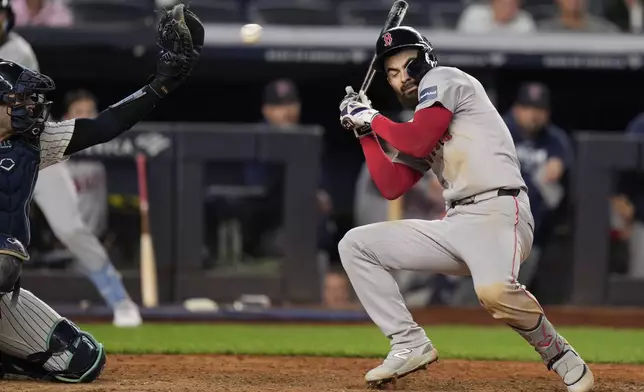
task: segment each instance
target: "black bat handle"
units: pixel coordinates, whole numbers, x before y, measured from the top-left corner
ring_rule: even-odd
[[[381,31],[380,35],[384,34],[384,32],[392,28],[397,27],[401,24],[408,9],[408,4],[403,0],[398,0],[393,4],[383,28]],[[359,91],[366,93],[370,86],[375,75],[374,65],[378,54],[374,54],[369,67]]]

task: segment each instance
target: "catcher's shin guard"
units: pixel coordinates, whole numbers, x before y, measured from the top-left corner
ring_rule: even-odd
[[[0,352],[0,375],[11,374],[47,381],[57,381],[67,383],[88,383],[96,380],[102,372],[106,363],[106,355],[103,345],[95,340],[90,334],[82,331],[67,319],[61,319],[51,333],[47,351],[31,354],[25,359],[15,357]],[[72,354],[66,369],[58,371],[46,370],[45,363],[53,356],[67,351]]]

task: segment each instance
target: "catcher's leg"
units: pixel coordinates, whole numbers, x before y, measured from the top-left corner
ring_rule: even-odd
[[[114,321],[117,326],[137,326],[141,324],[141,319],[138,307],[131,301],[118,273],[111,262],[104,247],[83,221],[79,208],[77,195],[69,169],[64,162],[41,170],[34,192],[34,198],[57,238],[71,251],[76,260],[76,267],[90,279],[106,302],[114,311]]]
[[[440,221],[407,220],[377,223],[355,228],[349,231],[340,242],[338,247],[341,260],[358,298],[373,321],[390,340],[391,350],[383,364],[367,373],[366,381],[374,386],[389,381],[424,367],[437,359],[437,352],[433,347],[424,330],[416,324],[407,308],[390,270],[404,269],[411,270],[430,270],[441,273],[460,274],[468,274],[466,266],[454,258],[450,250],[442,245],[444,234],[449,228],[449,219]]]
[[[70,383],[91,382],[97,379],[106,364],[106,356],[103,346],[89,334],[82,331],[71,322],[61,316],[30,292],[22,289],[15,304],[11,302],[11,295],[5,294],[0,297],[0,373],[19,375],[37,379],[57,381]]]
[[[583,360],[564,338],[558,334],[546,317],[537,300],[517,280],[520,265],[529,255],[533,237],[532,222],[527,196],[520,196],[516,198],[503,196],[462,208],[463,216],[458,232],[454,234],[453,242],[470,269],[477,294],[482,305],[493,317],[509,325],[535,348],[541,357],[549,370],[554,370],[563,380],[570,392],[585,392],[591,389],[593,382],[592,374]]]

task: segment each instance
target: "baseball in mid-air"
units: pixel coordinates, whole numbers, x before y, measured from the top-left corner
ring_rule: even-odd
[[[259,41],[262,33],[262,27],[258,24],[246,24],[241,27],[240,34],[243,42],[249,44],[253,44]]]

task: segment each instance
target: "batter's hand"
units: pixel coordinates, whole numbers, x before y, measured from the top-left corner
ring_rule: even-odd
[[[343,111],[348,103],[352,101],[359,101],[371,108],[371,102],[366,96],[364,92],[359,93],[355,92],[351,86],[345,87],[346,94],[341,102],[340,107],[340,111]]]
[[[376,110],[371,108],[370,102],[362,91],[355,97],[350,97],[342,101],[340,106],[341,112],[340,120],[343,127],[348,130],[352,130],[357,138],[360,138],[372,133],[371,124],[374,117],[380,113]]]

